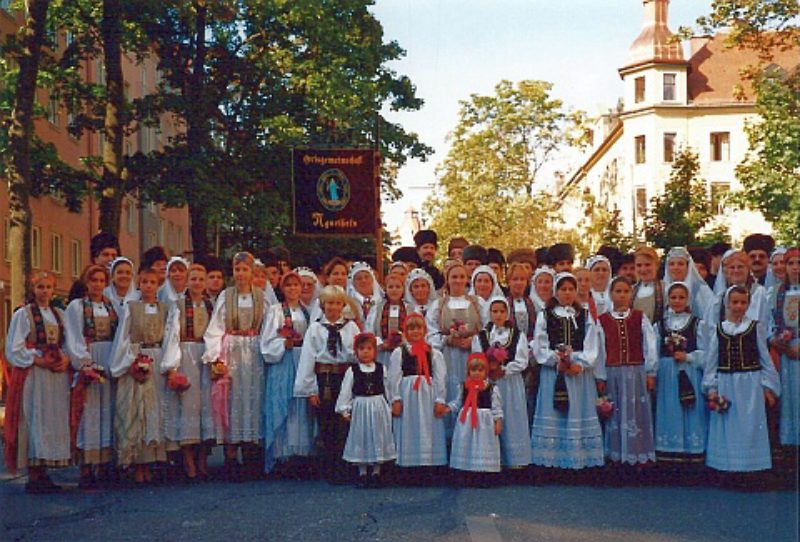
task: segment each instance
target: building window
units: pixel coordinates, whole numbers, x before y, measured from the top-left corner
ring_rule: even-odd
[[[183,235],[182,227],[177,225],[176,242],[177,248],[176,246],[177,251],[182,253],[184,248]]]
[[[645,99],[645,80],[644,76],[640,76],[642,77],[638,77],[634,80],[635,88],[635,95],[634,99],[635,103],[642,103]]]
[[[676,138],[676,133],[664,133],[663,145],[664,161],[670,163],[674,161]]]
[[[166,226],[164,218],[158,218],[158,245],[165,246],[166,230]]]
[[[676,100],[676,74],[663,74],[663,101],[672,101]]]
[[[48,100],[47,111],[47,120],[55,126],[59,128],[60,122],[60,116],[59,114],[60,110],[58,97],[53,93],[51,93]]]
[[[51,237],[51,268],[53,272],[58,274],[62,273],[63,267],[63,242],[61,234],[54,233]]]
[[[82,259],[81,242],[80,240],[72,239],[70,245],[71,274],[72,278],[77,278],[80,276],[82,269]]]
[[[730,184],[725,182],[713,182],[711,185],[711,210],[716,215],[725,214],[727,198],[730,192]]]
[[[148,249],[153,247],[159,245],[156,232],[151,231],[148,235],[149,243]]]
[[[33,226],[31,229],[31,265],[33,269],[41,269],[42,239],[42,234],[40,226]]]
[[[641,164],[645,163],[646,159],[646,155],[645,136],[641,135],[635,137],[635,164]]]
[[[730,136],[729,132],[714,132],[710,134],[710,141],[711,161],[728,161],[729,159]]]
[[[638,187],[635,192],[636,198],[636,216],[643,219],[647,212],[647,191],[645,187]]]
[[[0,9],[7,11],[9,11],[10,0],[0,0]]]
[[[136,223],[136,203],[132,200],[128,200],[127,205],[127,233],[131,234],[135,233]]]
[[[97,85],[105,86],[106,80],[106,76],[104,62],[101,58],[97,58],[95,62],[95,77]]]
[[[11,261],[10,252],[10,230],[11,226],[9,217],[4,220],[4,255],[6,263]]]

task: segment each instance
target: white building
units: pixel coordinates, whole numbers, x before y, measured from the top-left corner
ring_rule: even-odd
[[[580,205],[581,194],[589,193],[608,210],[619,209],[625,232],[641,235],[643,220],[651,198],[663,192],[670,175],[673,157],[682,147],[689,147],[698,154],[700,163],[699,178],[705,179],[718,215],[716,220],[725,222],[735,242],[752,232],[771,232],[771,227],[758,212],[728,210],[719,204],[721,196],[738,187],[734,169],[745,157],[748,146],[745,124],[757,119],[753,92],[740,75],[741,68],[758,63],[753,52],[729,48],[724,45],[725,35],[696,38],[684,44],[675,41],[667,25],[668,0],[644,0],[644,26],[630,48],[626,64],[618,70],[624,87],[621,109],[600,119],[595,127],[591,150],[582,165],[560,188],[558,192],[567,226],[575,226],[583,214]],[[798,65],[795,51],[776,56],[776,62],[785,66]]]

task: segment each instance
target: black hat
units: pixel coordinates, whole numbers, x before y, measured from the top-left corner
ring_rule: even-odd
[[[728,250],[732,248],[729,243],[720,241],[712,244],[707,248],[712,256],[721,256],[725,254]]]
[[[709,250],[702,247],[688,247],[688,251],[692,258],[695,263],[699,263],[704,265],[706,269],[710,272],[711,268],[711,254]]]
[[[291,259],[290,258],[290,252],[286,247],[280,246],[269,249],[269,252],[273,254],[278,261],[282,261],[290,263]]]
[[[744,239],[743,248],[746,253],[756,250],[761,250],[767,253],[768,255],[771,254],[775,247],[775,241],[771,236],[757,233],[750,235]]]
[[[91,258],[96,258],[101,252],[107,248],[112,248],[116,249],[119,255],[120,247],[117,237],[112,234],[105,232],[100,232],[91,238],[90,245],[90,252]]]
[[[436,231],[427,229],[429,230],[421,230],[417,232],[414,236],[414,241],[417,248],[418,248],[425,244],[432,244],[438,248],[438,239]]]
[[[169,259],[165,250],[162,246],[153,246],[143,253],[140,265],[140,270],[150,269],[156,261],[167,261]]]
[[[534,250],[530,248],[518,248],[511,251],[508,256],[507,261],[510,263],[518,262],[523,263],[521,262],[529,263],[533,269],[536,265],[537,259],[536,254]]]
[[[549,263],[548,258],[548,247],[540,247],[535,250],[536,264],[538,266],[543,266]]]
[[[506,260],[503,254],[499,249],[495,248],[487,248],[487,263],[495,263],[504,266],[506,262]]]
[[[622,255],[620,262],[620,266],[624,265],[625,264],[634,264],[635,262],[635,255],[632,253],[626,253]]]
[[[392,262],[408,262],[413,263],[420,267],[421,261],[415,247],[405,246],[399,248],[392,253]]]
[[[466,246],[463,250],[462,257],[462,261],[465,262],[469,260],[476,260],[480,261],[480,263],[485,265],[488,261],[487,251],[484,247],[480,245],[475,244]]]
[[[568,243],[556,243],[549,248],[548,251],[547,261],[552,266],[561,261],[574,261],[575,257],[575,251],[573,246]]]
[[[604,256],[609,260],[611,264],[612,272],[616,273],[616,270],[621,266],[623,254],[618,248],[608,245],[603,245],[597,250],[597,254]]]

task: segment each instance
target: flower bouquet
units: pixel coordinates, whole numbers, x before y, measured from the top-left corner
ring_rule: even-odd
[[[486,354],[489,364],[488,377],[493,380],[498,380],[504,376],[503,364],[508,360],[508,351],[500,345],[494,345],[487,349]]]
[[[226,364],[219,359],[211,364],[210,371],[210,376],[212,380],[218,380],[223,378],[227,376],[228,372]]]
[[[687,343],[686,338],[678,333],[674,332],[670,332],[664,339],[664,343],[667,351],[669,355],[673,355],[677,352],[685,352]]]
[[[292,324],[292,318],[286,317],[283,325],[279,331],[279,335],[285,339],[290,339],[298,342],[303,339],[298,332],[294,328]]]
[[[130,375],[138,382],[145,382],[150,377],[154,360],[148,356],[140,353],[136,357],[129,370]]]
[[[721,395],[718,395],[712,399],[709,399],[707,403],[709,410],[714,411],[720,414],[727,412],[730,407],[731,403],[726,397]]]
[[[102,367],[95,363],[83,367],[80,374],[82,382],[87,385],[95,383],[101,384],[105,384],[106,381],[105,376],[105,371]]]
[[[614,402],[608,399],[607,395],[602,395],[597,398],[596,403],[597,413],[598,417],[601,422],[610,419],[613,413],[614,409]]]
[[[563,344],[556,345],[557,365],[557,371],[560,373],[564,373],[568,372],[572,363],[571,362],[570,358],[572,351],[571,347],[567,345]]]
[[[450,335],[457,337],[469,337],[469,329],[465,322],[464,322],[455,318],[447,333],[445,334]]]
[[[393,350],[401,345],[403,337],[401,332],[395,330],[390,332],[384,343],[385,348],[389,350]]]
[[[185,391],[191,387],[191,383],[190,383],[188,378],[185,374],[174,372],[168,377],[167,384],[170,389],[179,393]]]

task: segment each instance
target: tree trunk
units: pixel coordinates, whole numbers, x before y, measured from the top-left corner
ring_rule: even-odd
[[[192,67],[192,71],[186,91],[189,99],[189,114],[187,120],[187,146],[192,152],[202,153],[208,143],[207,125],[204,108],[206,46],[205,46],[207,19],[207,10],[205,2],[196,2],[195,37],[196,49]],[[196,258],[205,256],[211,253],[211,247],[209,239],[209,230],[208,211],[203,198],[203,183],[197,181],[194,187],[187,187],[187,198],[190,215],[193,253]],[[198,181],[199,171],[191,170],[191,178]]]
[[[107,97],[104,122],[105,145],[103,152],[103,164],[102,187],[100,194],[100,230],[119,237],[122,203],[125,191],[122,185],[123,139],[124,85],[121,61],[121,35],[122,31],[119,17],[122,10],[121,0],[103,0],[102,34],[106,77],[106,87]]]
[[[30,233],[32,220],[29,201],[31,185],[30,147],[34,129],[33,109],[36,96],[36,84],[42,45],[45,34],[45,18],[51,0],[28,0],[27,5],[28,10],[22,38],[23,51],[17,60],[19,65],[19,76],[16,84],[14,104],[9,132],[11,158],[7,164],[9,199],[9,216],[10,222],[9,243],[11,266],[11,303],[14,308],[23,303],[26,296],[26,279],[31,269]]]

